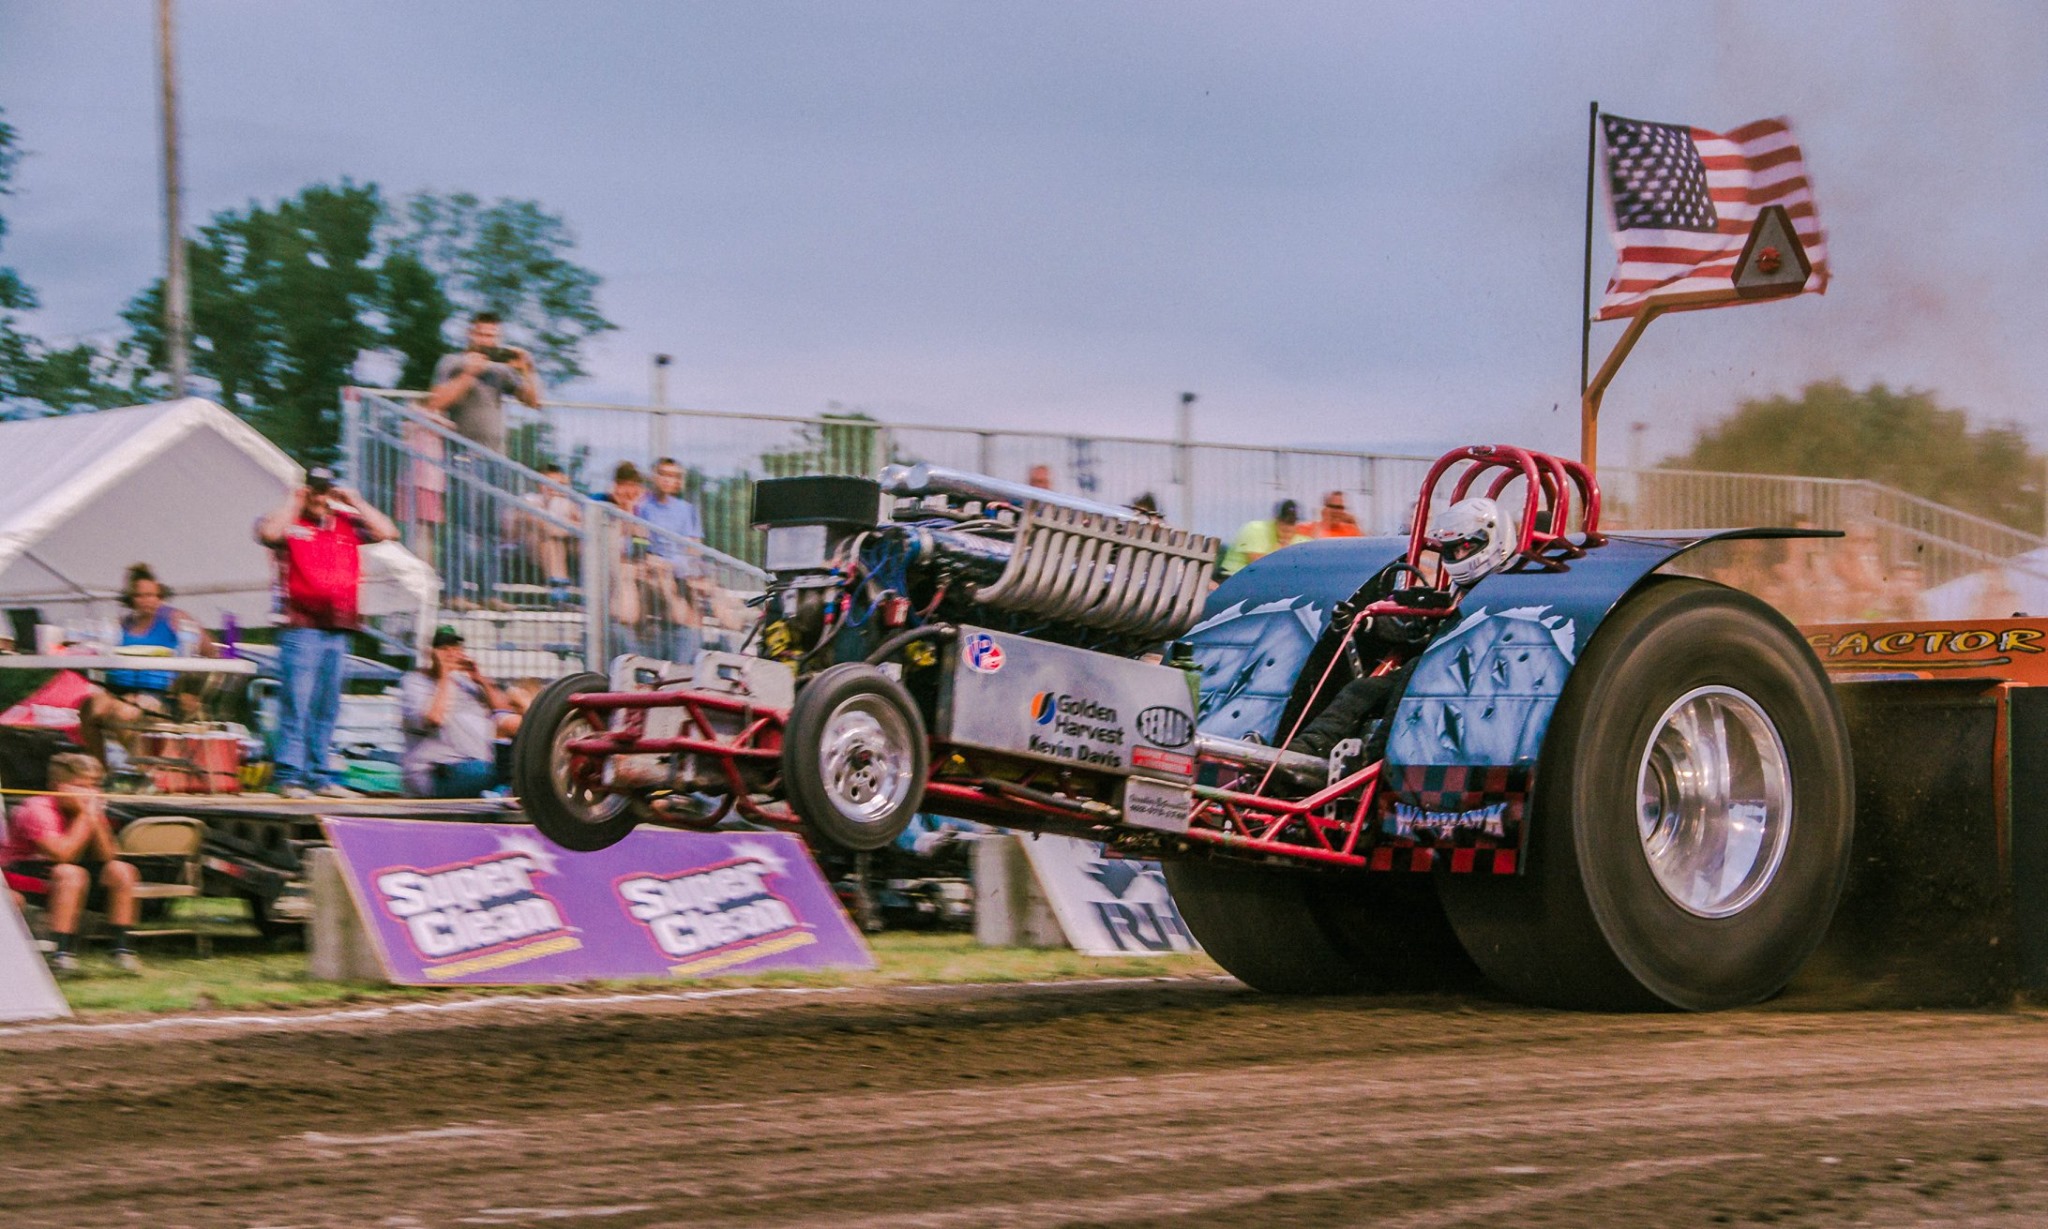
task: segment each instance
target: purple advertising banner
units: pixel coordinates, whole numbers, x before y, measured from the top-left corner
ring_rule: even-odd
[[[800,839],[784,833],[696,833],[641,827],[607,850],[590,853],[563,852],[526,825],[330,817],[324,825],[345,869],[350,892],[394,982],[416,985],[557,983],[656,976],[693,977],[781,969],[874,968],[873,958]]]

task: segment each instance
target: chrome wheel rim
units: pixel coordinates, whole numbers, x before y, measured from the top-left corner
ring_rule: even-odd
[[[551,780],[556,794],[572,817],[582,823],[595,825],[605,823],[616,817],[627,801],[623,796],[605,790],[590,758],[567,751],[568,743],[593,736],[601,731],[585,711],[574,710],[557,725],[551,743],[549,760]]]
[[[1677,906],[1699,917],[1718,918],[1740,913],[1766,891],[1782,863],[1792,820],[1791,781],[1782,739],[1770,718],[1751,697],[1731,687],[1713,686],[1692,689],[1669,706],[1657,723],[1639,765],[1637,819],[1642,851],[1659,886]]]
[[[909,797],[914,781],[910,726],[897,709],[878,697],[862,695],[850,697],[838,705],[824,722],[819,748],[821,774],[828,799],[836,811],[851,823],[870,825],[886,821]]]

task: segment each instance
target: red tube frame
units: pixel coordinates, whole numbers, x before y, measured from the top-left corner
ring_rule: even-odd
[[[744,767],[779,761],[788,712],[726,694],[682,691],[584,693],[568,701],[604,725],[613,711],[676,707],[684,709],[684,734],[647,739],[643,721],[569,742],[564,750],[592,765],[613,754],[697,754],[717,759],[735,808],[749,820],[792,827],[802,822],[787,806],[762,806]],[[1368,869],[1367,830],[1379,791],[1382,764],[1376,762],[1296,801],[1228,788],[1195,786],[1185,839],[1237,852]],[[1597,483],[1585,465],[1507,445],[1454,449],[1435,462],[1421,488],[1406,561],[1412,571],[1428,547],[1427,524],[1436,486],[1456,464],[1468,464],[1450,490],[1453,501],[1466,497],[1488,473],[1487,498],[1499,498],[1518,477],[1526,484],[1515,561],[1555,571],[1599,541],[1601,499]],[[1026,768],[1021,782],[1006,782],[987,774],[927,779],[926,796],[996,823],[1025,828],[1059,829],[1099,837],[1160,835],[1152,830],[1126,826],[1079,803],[1069,807],[1027,785],[1045,765],[1012,757],[997,757]],[[1419,607],[1383,600],[1360,612],[1359,618],[1380,615],[1439,619],[1456,613],[1456,601],[1444,607]],[[957,753],[975,759],[989,756],[931,740],[932,763],[944,763]],[[1578,495],[1581,541],[1574,544],[1568,537],[1574,491]],[[740,718],[740,728],[730,734],[719,733],[712,715]],[[1252,771],[1234,762],[1204,759],[1250,777]]]
[[[1470,463],[1453,484],[1449,499],[1453,502],[1467,498],[1482,475],[1499,470],[1485,489],[1486,498],[1498,499],[1518,477],[1526,484],[1516,552],[1517,561],[1555,571],[1602,540],[1599,530],[1601,499],[1598,483],[1582,463],[1508,445],[1477,445],[1452,450],[1435,461],[1420,489],[1406,563],[1416,569],[1428,545],[1428,522],[1437,484],[1454,465]],[[1582,545],[1569,540],[1572,490],[1576,490],[1580,501]]]

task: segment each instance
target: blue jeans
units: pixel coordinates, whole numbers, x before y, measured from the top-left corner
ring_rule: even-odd
[[[480,760],[465,760],[434,765],[430,770],[431,788],[429,797],[439,799],[475,798],[501,784],[495,762]]]
[[[276,766],[275,784],[281,788],[291,786],[317,788],[330,781],[327,765],[334,727],[339,712],[349,637],[348,632],[306,628],[287,628],[278,636],[282,710],[274,757]]]

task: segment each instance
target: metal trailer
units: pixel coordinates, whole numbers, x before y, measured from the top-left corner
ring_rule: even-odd
[[[754,519],[767,528],[771,581],[749,655],[705,653],[689,664],[621,659],[611,673],[561,679],[535,700],[514,750],[514,780],[528,815],[558,845],[601,849],[642,821],[701,828],[735,815],[855,849],[884,845],[920,810],[1022,829],[1084,835],[1131,855],[1161,858],[1184,919],[1218,963],[1258,989],[1307,993],[1434,984],[1474,968],[1521,998],[1573,1007],[1710,1009],[1755,1002],[1781,991],[1827,935],[1855,859],[1857,777],[1881,790],[1896,760],[1857,769],[1850,737],[1896,725],[1881,714],[1852,725],[1812,648],[1778,612],[1747,594],[1685,574],[1690,555],[1714,541],[1812,535],[1772,529],[1646,534],[1603,533],[1598,484],[1579,464],[1503,445],[1449,452],[1423,481],[1408,537],[1310,542],[1267,556],[1203,595],[1217,543],[1111,507],[927,466],[864,479],[782,479],[759,484]],[[1509,565],[1468,587],[1449,583],[1427,529],[1436,505],[1482,495],[1514,509]],[[1856,684],[1875,714],[1909,709],[1952,684],[1905,677]],[[1301,741],[1321,721],[1343,729],[1327,746]]]

